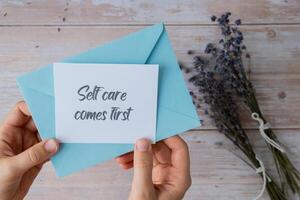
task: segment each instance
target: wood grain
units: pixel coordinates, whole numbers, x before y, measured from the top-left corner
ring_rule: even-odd
[[[148,24],[163,21],[169,24],[210,24],[209,17],[213,14],[220,14],[226,11],[231,11],[236,16],[241,17],[246,24],[286,23],[291,24],[300,22],[300,6],[298,0],[265,0],[245,1],[241,2],[238,0],[219,0],[215,1],[207,0],[171,0],[150,1],[144,0],[122,0],[124,1],[114,0],[107,1],[99,0],[89,0],[85,1],[81,0],[66,1],[58,0],[45,1],[33,0],[14,0],[10,1],[0,1],[0,25],[56,25],[60,24],[69,25],[79,24],[84,26],[88,25],[135,24]]]
[[[190,148],[191,160],[191,167],[193,183],[185,198],[187,200],[209,199],[210,200],[250,200],[259,193],[262,186],[262,181],[251,168],[233,154],[232,152],[240,153],[233,148],[232,143],[223,136],[215,131],[209,131],[194,131],[183,134],[184,139],[187,141]],[[28,199],[32,200],[55,199],[75,200],[90,199],[105,199],[114,200],[125,199],[129,192],[132,175],[132,170],[126,171],[121,170],[113,160],[62,179],[56,178],[54,171],[51,165],[47,164],[34,184],[29,194]],[[278,132],[278,136],[284,143],[289,145],[292,158],[296,166],[300,167],[300,147],[294,137],[299,138],[299,131],[283,130]],[[264,143],[256,131],[250,131],[249,136],[255,147],[259,156],[263,158],[267,167],[274,170],[273,160],[270,153],[266,148]],[[264,199],[268,199],[266,195]]]
[[[299,66],[300,58],[300,46],[298,42],[300,39],[300,26],[282,26],[271,25],[267,26],[249,26],[243,27],[248,48],[252,56],[251,65],[251,78],[257,92],[257,96],[264,114],[274,128],[300,128],[300,108],[299,104],[300,100],[300,70]],[[3,116],[16,101],[21,97],[16,85],[15,78],[20,75],[31,70],[46,64],[56,62],[63,58],[104,43],[139,29],[138,27],[123,27],[118,26],[110,27],[80,27],[62,27],[59,32],[56,27],[2,27],[0,34],[0,67],[1,71],[0,78],[0,92],[2,95],[0,99],[0,105],[6,105],[0,111],[0,116]],[[191,66],[193,61],[192,56],[187,55],[187,51],[191,49],[201,53],[208,42],[216,41],[219,36],[218,28],[207,26],[202,27],[188,26],[171,26],[167,28],[169,34],[179,61],[187,66]],[[210,129],[214,128],[208,118],[204,116],[203,108],[199,108],[199,114],[204,117],[205,121],[203,128]],[[257,125],[247,115],[242,115],[247,127],[252,129]],[[285,96],[280,95],[283,91]]]
[[[65,1],[57,0],[46,1],[32,0],[5,0],[0,2],[0,116],[1,120],[13,105],[21,96],[16,85],[15,78],[21,74],[112,40],[151,24],[163,21],[167,24],[167,29],[179,61],[186,66],[192,66],[192,57],[186,54],[188,50],[194,50],[198,53],[202,53],[206,43],[214,41],[220,36],[216,25],[211,24],[209,19],[212,14],[220,14],[226,11],[231,11],[234,18],[240,17],[245,25],[241,27],[245,33],[245,38],[248,49],[251,54],[251,78],[256,89],[259,102],[266,117],[283,143],[290,148],[290,155],[296,166],[300,169],[300,122],[300,70],[299,66],[300,56],[300,0],[258,0],[252,1],[224,0],[171,0],[152,1],[140,0],[69,0]],[[183,134],[190,147],[193,184],[184,199],[191,200],[207,199],[214,200],[250,200],[260,192],[262,182],[252,169],[233,154],[236,150],[230,142],[222,135],[216,132],[212,123],[203,113],[203,107],[198,110],[199,114],[204,117],[204,127]],[[53,168],[49,163],[45,166],[32,187],[26,199],[34,200],[69,199],[75,200],[90,199],[126,199],[129,192],[132,175],[132,171],[124,172],[112,161],[110,161],[62,179],[56,178]],[[248,114],[243,113],[242,117],[257,153],[262,157],[269,169],[274,169],[272,158],[264,143],[256,132],[256,124],[249,120]],[[266,194],[263,199],[269,199]]]

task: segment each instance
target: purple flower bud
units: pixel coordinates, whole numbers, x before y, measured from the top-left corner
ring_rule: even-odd
[[[235,22],[236,25],[241,25],[242,21],[241,23],[241,19],[237,19]]]
[[[215,22],[214,21],[218,18],[217,17],[213,15],[212,17],[211,15],[211,21]]]

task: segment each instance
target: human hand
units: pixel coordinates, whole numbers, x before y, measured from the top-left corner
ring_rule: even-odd
[[[39,139],[37,129],[32,119],[28,109],[24,102],[19,102],[9,114],[0,127],[0,200],[20,200],[24,198],[33,182],[40,170],[44,162],[45,162],[53,155],[57,152],[59,146],[57,141],[53,139],[42,141]]]
[[[129,153],[116,158],[116,160],[124,169],[128,169],[134,167],[134,175],[129,200],[178,200],[182,199],[185,193],[191,184],[190,167],[189,153],[187,145],[179,136],[174,136],[151,146],[148,140],[142,139],[136,143],[134,152]]]

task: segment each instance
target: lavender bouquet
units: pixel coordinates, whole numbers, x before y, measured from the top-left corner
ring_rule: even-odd
[[[257,169],[259,165],[257,158],[241,125],[238,114],[240,101],[246,109],[251,117],[255,120],[259,122],[259,130],[272,153],[280,179],[281,185],[280,189],[268,174],[269,180],[266,184],[271,199],[288,199],[288,189],[300,196],[300,173],[294,166],[288,157],[278,138],[269,126],[261,111],[255,95],[255,91],[251,82],[248,77],[243,64],[243,59],[250,59],[250,55],[246,51],[246,47],[243,43],[243,34],[238,27],[241,23],[240,19],[236,20],[234,25],[230,24],[229,16],[232,14],[228,12],[218,18],[214,16],[210,17],[212,21],[217,21],[222,33],[222,37],[217,44],[209,43],[204,51],[208,57],[194,56],[194,65],[192,70],[184,70],[193,73],[189,81],[196,87],[197,92],[191,92],[195,103],[199,107],[202,99],[209,105],[210,111],[206,112],[211,116],[220,132],[225,134],[247,157],[251,162],[252,166]],[[188,54],[194,54],[190,50]]]
[[[270,197],[273,200],[288,200],[288,199],[277,184],[274,182],[272,177],[267,173],[263,175],[263,171],[257,170],[264,168],[262,161],[257,157],[249,140],[241,124],[238,112],[238,107],[236,103],[233,99],[230,91],[226,91],[222,82],[218,74],[210,70],[210,68],[204,67],[209,63],[197,56],[195,59],[195,67],[192,71],[182,66],[183,70],[193,74],[189,81],[192,82],[195,87],[199,91],[190,92],[193,98],[195,104],[199,107],[202,101],[209,105],[209,108],[205,111],[213,120],[220,133],[223,133],[246,157],[250,161],[247,161],[241,157],[249,166],[256,170],[261,175]],[[263,194],[264,188],[259,195],[259,197]],[[201,92],[201,95],[197,92]]]

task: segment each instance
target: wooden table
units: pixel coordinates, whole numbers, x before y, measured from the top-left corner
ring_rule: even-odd
[[[216,40],[219,36],[219,30],[209,19],[212,14],[220,14],[226,11],[231,11],[234,18],[241,18],[243,22],[242,29],[245,33],[245,41],[252,56],[251,65],[251,78],[256,89],[259,102],[266,117],[271,124],[279,138],[290,147],[290,155],[295,164],[300,168],[300,144],[300,4],[300,0],[254,0],[248,1],[222,0],[168,0],[152,1],[142,0],[138,1],[130,0],[84,0],[64,1],[55,0],[47,1],[0,1],[0,118],[3,118],[16,101],[22,98],[15,82],[15,78],[21,74],[114,39],[157,22],[164,21],[179,60],[187,65],[191,65],[192,59],[186,52],[191,49],[202,53],[206,43]],[[262,186],[261,179],[242,161],[231,152],[236,150],[229,141],[216,131],[210,120],[204,117],[204,125],[198,129],[192,130],[182,135],[188,142],[191,152],[193,184],[184,199],[201,200],[250,200],[259,193]],[[129,192],[132,171],[122,171],[112,160],[105,163],[62,179],[56,177],[51,164],[45,166],[28,194],[28,199],[34,200],[53,199],[75,200],[90,199],[125,199]],[[272,158],[264,142],[258,134],[257,125],[245,116],[244,120],[250,137],[258,153],[266,162],[268,168],[274,169]],[[203,110],[199,109],[199,115],[203,117]]]

